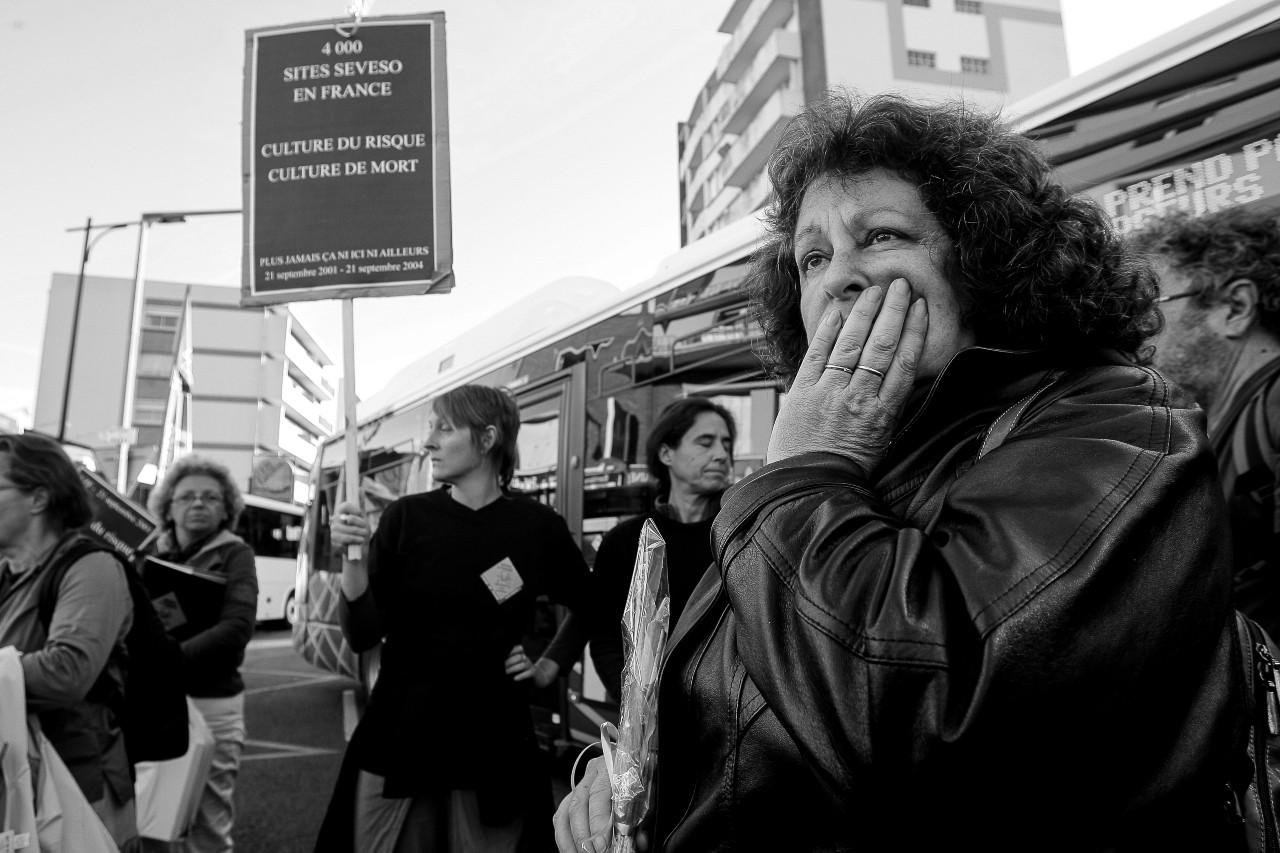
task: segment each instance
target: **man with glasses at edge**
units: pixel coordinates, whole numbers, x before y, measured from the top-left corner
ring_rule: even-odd
[[[1272,637],[1280,637],[1280,518],[1277,499],[1277,471],[1280,467],[1280,217],[1275,210],[1234,207],[1200,217],[1177,213],[1157,220],[1133,237],[1138,246],[1152,252],[1160,277],[1164,328],[1155,341],[1154,366],[1192,393],[1206,412],[1208,435],[1218,459],[1220,480],[1228,503],[1234,543],[1235,606],[1259,622]]]

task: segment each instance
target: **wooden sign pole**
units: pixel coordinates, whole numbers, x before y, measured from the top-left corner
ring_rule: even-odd
[[[344,377],[343,386],[343,402],[345,418],[345,464],[346,500],[357,505],[361,505],[358,448],[357,398],[355,386],[354,313],[352,298],[341,299],[342,309],[342,324]],[[346,558],[354,561],[362,559],[362,548],[358,545],[348,545]]]

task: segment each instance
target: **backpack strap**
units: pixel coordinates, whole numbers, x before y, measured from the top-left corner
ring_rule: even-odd
[[[71,566],[84,557],[95,552],[103,552],[113,557],[126,573],[126,582],[131,569],[115,551],[79,531],[72,531],[58,544],[46,562],[37,597],[38,618],[47,636],[55,609],[61,584]],[[86,699],[107,705],[120,718],[123,706],[123,694],[119,685],[109,676],[108,667],[105,666],[86,695]],[[107,660],[118,659],[114,649]]]
[[[1245,711],[1248,724],[1248,752],[1253,764],[1252,790],[1246,794],[1251,797],[1260,820],[1265,853],[1280,853],[1280,825],[1277,821],[1272,785],[1268,772],[1268,738],[1280,735],[1280,689],[1276,681],[1277,663],[1271,652],[1266,635],[1258,624],[1237,610],[1235,616],[1237,640],[1242,654]]]
[[[106,551],[114,556],[113,552],[77,530],[68,534],[55,546],[54,550],[47,559],[39,582],[38,603],[38,613],[39,619],[47,634],[50,627],[61,583],[70,567],[83,557],[96,551]]]

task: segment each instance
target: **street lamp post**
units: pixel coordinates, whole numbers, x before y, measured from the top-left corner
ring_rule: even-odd
[[[137,223],[140,227],[133,287],[133,304],[125,382],[125,390],[121,423],[123,438],[121,443],[117,475],[117,489],[123,496],[128,494],[129,457],[133,442],[128,440],[133,423],[137,379],[136,374],[139,359],[144,305],[144,280],[147,240],[150,225],[156,223],[172,223],[185,222],[188,217],[197,216],[235,214],[241,213],[240,209],[220,209],[222,210],[179,211],[156,213],[143,213]]]
[[[69,399],[71,387],[81,305],[87,261],[93,246],[104,236],[112,231],[135,224],[131,222],[93,226],[91,217],[88,217],[83,228],[68,228],[67,232],[83,230],[85,235],[81,262],[74,294],[66,370],[58,424],[58,441],[64,441],[67,426]],[[91,233],[94,229],[101,232],[91,238]]]

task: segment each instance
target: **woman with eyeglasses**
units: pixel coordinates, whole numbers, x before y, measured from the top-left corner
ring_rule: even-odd
[[[184,850],[206,853],[232,850],[233,792],[245,739],[243,682],[239,670],[255,626],[258,586],[253,551],[232,531],[245,502],[227,467],[216,461],[193,453],[176,461],[148,500],[148,507],[163,525],[155,557],[226,576],[227,582],[222,591],[222,605],[214,621],[191,620],[169,630],[183,646],[185,688],[204,718],[215,740],[214,757],[195,821],[186,838]]]

